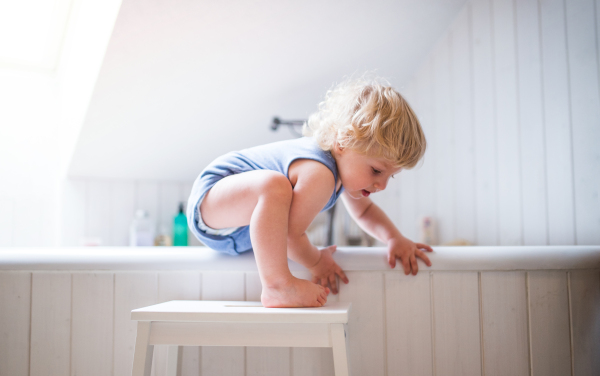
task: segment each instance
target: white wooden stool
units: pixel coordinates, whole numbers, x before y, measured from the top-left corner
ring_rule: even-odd
[[[175,376],[177,369],[177,361],[181,346],[257,346],[280,347],[332,347],[335,372],[335,376],[349,376],[347,350],[346,327],[351,303],[331,303],[324,307],[314,308],[265,308],[258,302],[230,301],[172,301],[134,310],[131,318],[138,321],[132,376],[150,376],[154,345],[169,345],[167,364],[167,376]]]

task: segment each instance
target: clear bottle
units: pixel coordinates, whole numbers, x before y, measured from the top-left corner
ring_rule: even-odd
[[[175,216],[174,220],[173,235],[173,246],[188,246],[188,229],[187,220],[186,216],[184,212],[184,204],[180,202],[179,209],[179,213]]]
[[[130,227],[130,246],[152,246],[154,238],[154,226],[151,220],[147,211],[143,210],[137,210],[135,217]]]

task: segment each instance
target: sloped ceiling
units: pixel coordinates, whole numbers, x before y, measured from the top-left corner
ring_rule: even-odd
[[[294,137],[288,129],[270,130],[269,123],[276,114],[285,119],[303,119],[315,111],[326,90],[347,75],[372,70],[385,77],[400,91],[464,4],[466,0],[263,1],[123,0],[122,4],[69,169],[69,176],[128,179],[158,179],[190,181],[215,157],[229,151]]]

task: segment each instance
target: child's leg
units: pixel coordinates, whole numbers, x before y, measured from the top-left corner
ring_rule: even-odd
[[[323,287],[308,281],[294,278],[289,270],[287,258],[287,243],[288,221],[293,192],[290,182],[282,173],[265,170],[257,170],[229,176],[219,181],[207,194],[201,203],[201,213],[204,223],[214,229],[250,225],[250,235],[263,288],[261,299],[263,305],[270,307],[293,307],[322,306],[326,301],[327,292]]]

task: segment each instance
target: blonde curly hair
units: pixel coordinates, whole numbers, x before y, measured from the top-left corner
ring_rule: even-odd
[[[342,148],[348,148],[361,154],[383,158],[396,167],[409,169],[415,167],[426,151],[426,138],[417,117],[405,99],[386,82],[379,78],[367,78],[363,77],[356,79],[350,78],[326,92],[325,100],[318,105],[319,111],[311,115],[303,128],[303,134],[314,138],[323,150],[332,150],[336,144]]]

